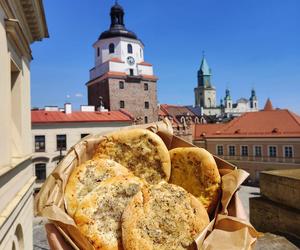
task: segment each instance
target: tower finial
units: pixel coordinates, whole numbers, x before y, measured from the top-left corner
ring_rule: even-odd
[[[202,50],[202,55],[204,59],[205,56],[205,50]]]

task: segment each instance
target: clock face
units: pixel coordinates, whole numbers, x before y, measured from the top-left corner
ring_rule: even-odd
[[[135,59],[131,56],[130,55],[127,59],[128,64],[130,65],[134,65],[135,63]]]

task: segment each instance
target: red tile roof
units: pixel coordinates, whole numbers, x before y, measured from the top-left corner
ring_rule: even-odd
[[[159,111],[159,115],[163,116],[164,117],[171,117],[173,118],[172,121],[173,126],[177,126],[181,124],[181,121],[179,120],[182,116],[186,116],[188,113],[191,117],[195,117],[195,114],[189,109],[185,106],[173,105],[165,104],[161,104],[160,107]],[[193,125],[193,120],[192,123]]]
[[[141,75],[141,77],[147,80],[151,80],[155,81],[159,79],[155,76],[153,75]]]
[[[125,72],[120,72],[110,71],[106,73],[94,79],[93,79],[86,83],[87,87],[88,86],[103,80],[109,77],[113,77],[117,78],[124,79],[128,76]],[[147,80],[152,81],[156,81],[159,79],[156,76],[152,75],[140,75],[141,78]],[[139,77],[138,75],[137,77]]]
[[[240,138],[251,137],[253,138],[258,137],[300,137],[300,116],[285,109],[280,110],[275,110],[267,111],[263,110],[258,112],[252,112],[246,113],[228,123],[224,124],[200,125],[199,124],[195,125],[195,139],[200,139],[203,132],[206,132],[205,136],[208,138],[211,137],[215,138],[230,137]]]
[[[112,59],[107,60],[111,62],[123,63],[125,62],[118,58],[110,58]]]
[[[221,130],[226,124],[220,123],[218,124],[199,124],[195,125],[194,134],[194,138],[199,138],[203,136],[208,136],[213,135],[220,132]]]
[[[273,106],[271,100],[268,98],[264,107],[265,112],[266,111],[269,111],[273,110]]]
[[[138,63],[138,65],[148,66],[152,66],[153,65],[147,62],[140,62],[142,63]]]
[[[99,112],[85,112],[77,111],[70,114],[66,114],[63,112],[55,111],[33,110],[31,113],[31,118],[32,124],[49,123],[63,123],[86,122],[132,122],[133,120],[130,114],[126,112],[122,111]]]

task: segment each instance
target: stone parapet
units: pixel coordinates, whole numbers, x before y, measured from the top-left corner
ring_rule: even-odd
[[[260,176],[260,183],[261,197],[249,198],[250,212],[250,221],[257,230],[264,232],[269,232],[285,236],[291,241],[299,247],[300,245],[300,194],[300,169],[295,169],[291,170],[278,170],[262,172]]]
[[[296,169],[292,170],[285,170],[265,171],[260,173],[260,188],[261,194],[271,200],[290,207],[300,210],[300,169]]]

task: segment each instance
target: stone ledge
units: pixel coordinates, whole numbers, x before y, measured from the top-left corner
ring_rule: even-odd
[[[300,209],[300,169],[292,169],[288,170],[284,170],[264,171],[260,173],[260,190],[262,195],[273,201],[298,209]]]
[[[262,197],[249,198],[250,208],[250,221],[255,228],[259,231],[265,232],[269,232],[285,236],[294,243],[298,245],[300,244],[300,211],[296,209],[285,206]]]

